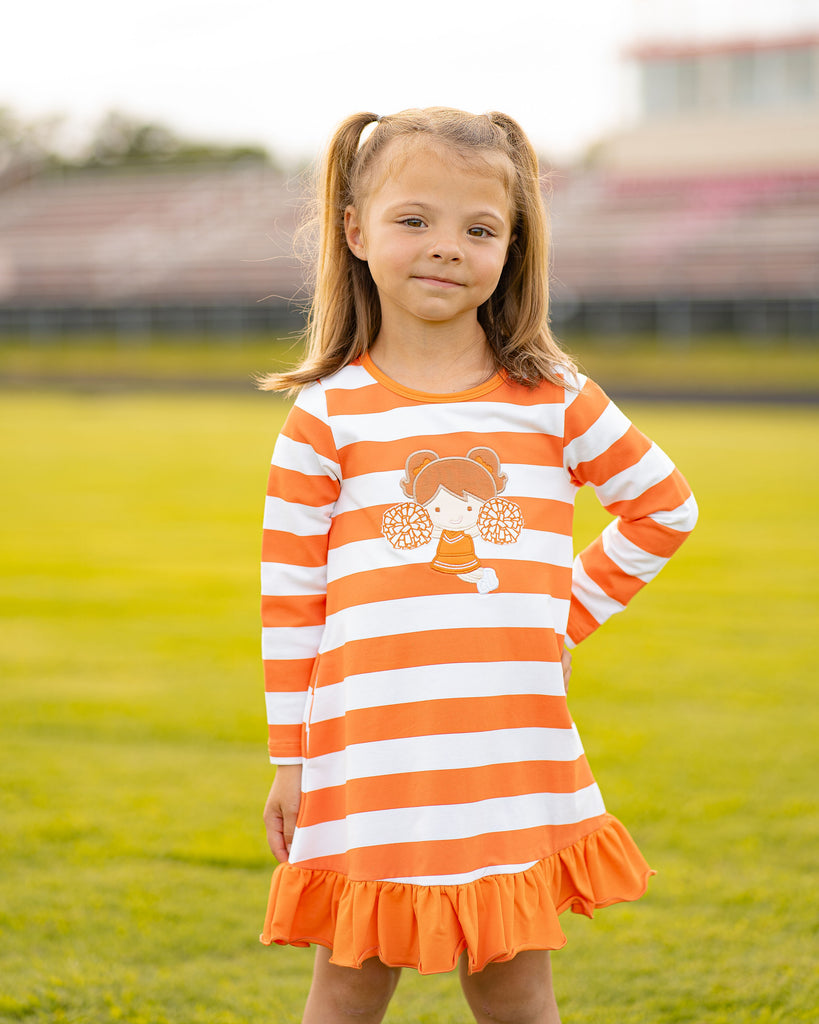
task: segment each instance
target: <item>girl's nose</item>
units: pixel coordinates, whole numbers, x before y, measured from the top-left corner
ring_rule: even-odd
[[[431,254],[433,259],[447,261],[456,261],[462,259],[462,253],[459,245],[454,240],[440,239],[431,247]]]

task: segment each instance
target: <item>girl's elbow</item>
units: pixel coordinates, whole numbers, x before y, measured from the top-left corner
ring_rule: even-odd
[[[681,508],[684,509],[683,525],[680,528],[685,532],[690,533],[696,525],[699,517],[699,508],[693,492]]]

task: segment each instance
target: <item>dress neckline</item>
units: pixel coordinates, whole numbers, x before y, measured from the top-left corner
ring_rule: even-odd
[[[483,396],[494,390],[503,383],[503,377],[496,371],[486,381],[470,389],[447,393],[431,393],[410,388],[392,379],[376,366],[369,353],[365,352],[360,358],[361,365],[365,368],[370,375],[386,388],[403,397],[420,402],[434,402],[443,403],[457,401],[466,401]]]

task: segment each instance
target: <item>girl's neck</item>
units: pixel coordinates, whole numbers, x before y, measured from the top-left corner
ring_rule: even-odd
[[[444,324],[415,331],[402,332],[399,338],[396,332],[382,329],[370,349],[370,355],[377,367],[390,378],[408,388],[432,394],[444,394],[465,391],[483,384],[496,372],[493,356],[483,330],[476,322],[472,331],[465,335],[461,328],[453,337]]]

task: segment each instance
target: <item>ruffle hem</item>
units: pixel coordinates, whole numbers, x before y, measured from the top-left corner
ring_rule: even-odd
[[[467,884],[428,886],[382,881],[354,881],[334,871],[303,869],[285,862],[274,871],[261,943],[304,946],[315,942],[332,950],[331,963],[357,968],[372,955],[391,966],[416,968],[422,975],[452,971],[464,949],[468,953],[468,972],[479,971],[489,963],[509,960],[524,949],[559,949],[567,942],[557,916],[567,909],[592,918],[595,909],[619,902],[636,900],[644,894],[652,871],[624,826],[614,816],[606,815],[601,826],[570,846],[547,857],[524,872],[486,876]]]

